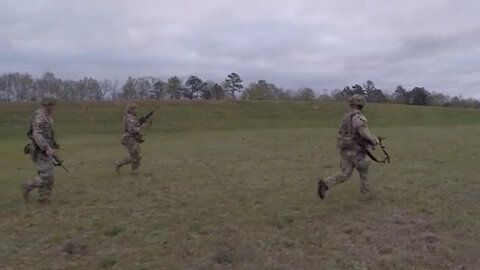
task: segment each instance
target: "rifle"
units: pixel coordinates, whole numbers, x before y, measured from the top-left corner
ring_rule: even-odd
[[[385,158],[382,160],[377,159],[368,149],[365,149],[366,154],[374,161],[378,163],[390,163],[390,157],[386,150],[384,144],[383,146],[382,141],[386,139],[385,137],[378,137],[380,147],[381,147],[384,154],[385,154]]]
[[[53,155],[52,158],[55,162],[54,165],[57,166],[61,166],[65,171],[66,172],[68,173],[70,171],[62,164],[64,163],[60,160],[58,158],[56,155]]]
[[[382,143],[382,141],[386,139],[386,137],[378,137],[379,141],[379,146],[380,144],[381,148],[385,155],[385,159],[386,163],[390,163],[390,157],[386,150],[385,146]]]
[[[54,161],[54,166],[61,166],[66,172],[70,172],[69,171],[63,164],[63,160],[62,162],[56,155],[53,155],[52,158]],[[33,129],[31,125],[30,128],[27,134],[27,136],[36,146],[36,147],[40,149],[37,144],[32,135],[33,135]],[[55,140],[53,140],[52,147],[55,149],[59,149],[60,147],[58,144]],[[28,143],[24,148],[24,152],[25,154],[29,154],[30,149],[29,148]]]
[[[154,109],[151,111],[146,115],[140,118],[139,121],[140,125],[142,125],[147,122],[149,118],[153,115],[156,109]]]

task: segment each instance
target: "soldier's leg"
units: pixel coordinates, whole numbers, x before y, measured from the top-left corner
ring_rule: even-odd
[[[323,179],[328,188],[330,188],[340,183],[347,181],[351,176],[353,172],[354,166],[353,162],[351,161],[349,156],[346,154],[341,154],[341,158],[340,167],[341,171],[331,176],[329,176]]]
[[[366,157],[366,155],[362,153],[360,153],[356,156],[355,161],[355,166],[357,169],[359,173],[360,179],[360,192],[365,195],[369,193],[370,189],[369,190],[368,172],[370,163],[370,159]]]
[[[128,156],[121,160],[116,163],[117,168],[118,168],[125,165],[130,164],[134,162],[134,160],[131,154],[131,148],[133,148],[134,142],[132,138],[127,138],[126,140],[125,138],[125,143],[124,145],[127,150],[129,154]]]
[[[34,162],[37,168],[38,174],[36,178],[28,180],[25,184],[23,191],[24,200],[28,200],[28,193],[34,189],[39,188],[40,199],[48,199],[49,196],[53,187],[53,176],[54,166],[51,157],[42,154],[38,154]]]
[[[137,170],[140,165],[140,162],[142,158],[140,150],[140,146],[139,143],[135,142],[135,143],[131,149],[130,150],[130,154],[133,160],[132,165],[132,167],[131,167],[133,171]]]
[[[36,178],[30,179],[25,182],[22,188],[22,194],[26,202],[27,201],[28,202],[29,193],[36,188],[40,187],[42,182],[41,178],[38,175]],[[32,163],[38,168],[37,159],[37,157],[39,154],[36,147],[32,144],[30,144],[30,152],[29,152]]]
[[[37,178],[30,179],[26,181],[22,188],[22,194],[26,202],[27,201],[28,203],[29,194],[31,191],[42,186],[42,178],[39,176],[35,177]]]
[[[130,164],[134,162],[134,160],[129,154],[129,156],[124,158],[116,163],[119,167]]]
[[[117,167],[122,167],[122,166],[130,164],[134,162],[134,160],[129,156],[130,157],[125,157],[125,158],[117,162],[116,163]]]
[[[54,165],[51,157],[44,155],[39,155],[37,163],[38,175],[41,181],[41,184],[39,188],[39,196],[40,194],[39,202],[46,202],[49,200],[53,186],[54,176],[54,170],[55,166]]]
[[[52,169],[39,173],[39,175],[42,179],[42,184],[39,188],[39,201],[42,202],[48,202],[53,188],[54,180],[54,172],[53,167]]]

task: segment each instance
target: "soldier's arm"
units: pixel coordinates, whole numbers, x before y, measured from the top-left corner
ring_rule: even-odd
[[[44,119],[39,115],[38,114],[33,117],[32,124],[32,138],[40,149],[42,151],[46,151],[51,148],[44,136],[42,132],[46,124]]]
[[[355,115],[353,119],[353,124],[356,128],[361,136],[368,141],[373,145],[377,145],[379,142],[378,138],[372,133],[368,127],[368,123],[366,118],[362,115]]]
[[[140,131],[140,124],[137,119],[129,118],[131,119],[127,119],[127,129],[130,134],[134,134],[134,135],[139,133]]]

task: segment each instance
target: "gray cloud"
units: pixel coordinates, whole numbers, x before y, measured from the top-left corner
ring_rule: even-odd
[[[375,0],[316,1],[312,0],[226,1],[221,0],[199,1],[190,0],[166,1],[143,0],[137,1],[118,0],[114,1],[73,1],[51,0],[35,1],[19,0],[0,2],[0,72],[21,71],[38,76],[48,69],[61,77],[74,78],[89,76],[101,79],[106,77],[124,79],[129,75],[136,76],[151,75],[166,78],[172,75],[186,76],[196,74],[206,79],[221,80],[232,71],[239,72],[246,81],[266,79],[284,87],[310,86],[319,90],[326,88],[331,89],[371,80],[380,88],[392,90],[400,83],[406,87],[423,86],[430,90],[480,98],[480,23],[476,13],[480,8],[479,1],[429,0],[419,1],[409,0],[398,2]]]

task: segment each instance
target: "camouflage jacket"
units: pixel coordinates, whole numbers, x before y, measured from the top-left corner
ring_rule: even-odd
[[[140,129],[141,125],[139,119],[135,116],[133,114],[127,113],[123,120],[124,124],[124,132],[123,137],[129,137],[133,138],[138,141],[142,141],[142,136],[140,132]]]
[[[54,124],[53,120],[43,109],[39,109],[33,113],[31,120],[31,131],[30,138],[34,141],[36,145],[41,151],[45,151],[51,148],[55,148],[54,145],[56,144],[54,140]]]
[[[375,145],[379,143],[378,139],[369,129],[367,120],[360,110],[354,110],[345,114],[340,123],[339,130],[338,129],[339,137],[339,148],[343,149],[364,148],[368,147],[370,145]]]

